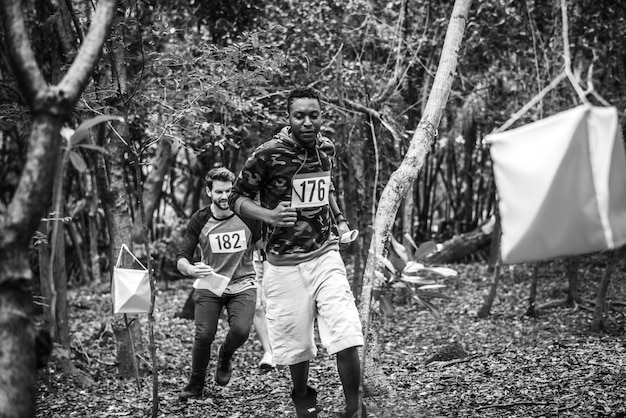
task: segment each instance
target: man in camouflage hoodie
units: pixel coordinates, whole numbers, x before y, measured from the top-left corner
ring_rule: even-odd
[[[345,219],[338,209],[331,194],[334,190],[331,182],[333,165],[334,146],[330,140],[319,133],[322,121],[319,96],[313,89],[296,89],[290,93],[287,102],[289,124],[270,140],[257,148],[247,160],[236,181],[229,202],[234,212],[243,217],[259,220],[266,224],[265,249],[267,264],[263,279],[270,341],[276,365],[289,365],[293,384],[291,395],[299,417],[316,417],[320,409],[316,404],[316,391],[308,385],[309,362],[317,353],[314,337],[314,323],[317,319],[321,342],[329,354],[336,354],[338,370],[346,401],[345,417],[354,417],[358,409],[358,391],[360,379],[360,363],[357,347],[363,345],[362,328],[336,237],[331,234],[331,215],[339,224],[339,230],[348,230]],[[253,200],[259,196],[260,205]],[[331,203],[336,212],[332,214]]]

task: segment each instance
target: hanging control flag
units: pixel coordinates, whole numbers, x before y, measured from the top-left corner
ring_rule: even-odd
[[[128,313],[133,314],[148,313],[150,308],[151,298],[151,289],[149,279],[149,272],[130,250],[126,244],[122,244],[118,256],[116,264],[113,270],[113,279],[111,285],[111,292],[113,304],[113,310],[114,314],[121,313],[127,314]],[[121,268],[122,257],[124,252],[129,253],[135,261],[141,268],[137,269]]]
[[[522,127],[505,132],[488,135],[485,139],[489,143],[499,200],[502,231],[501,254],[503,263],[517,263],[592,252],[619,247],[626,243],[626,157],[616,109],[612,107],[595,107],[583,105]]]

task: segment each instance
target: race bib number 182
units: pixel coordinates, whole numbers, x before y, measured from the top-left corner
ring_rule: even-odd
[[[214,253],[233,253],[243,251],[247,248],[247,243],[245,230],[241,230],[208,234],[211,250]]]
[[[324,172],[301,174],[296,175],[292,180],[292,195],[291,206],[297,208],[319,207],[328,204],[328,199],[330,188],[330,172]]]

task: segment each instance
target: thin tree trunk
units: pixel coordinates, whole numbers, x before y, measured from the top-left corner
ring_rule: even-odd
[[[74,221],[69,221],[66,226],[73,246],[75,250],[78,261],[82,279],[80,283],[88,283],[91,281],[91,277],[89,271],[84,255],[83,250],[83,240]]]
[[[414,204],[413,195],[414,183],[412,183],[409,188],[406,195],[402,205],[402,213],[403,217],[402,224],[402,241],[403,245],[407,248],[411,248],[409,238],[414,241],[415,239],[413,228],[413,212]]]
[[[566,267],[568,282],[568,292],[566,300],[566,306],[573,306],[580,303],[581,301],[579,290],[579,258],[575,256],[571,257],[568,257],[566,263]]]
[[[617,268],[618,263],[626,256],[626,245],[618,249],[613,250],[606,267],[602,278],[599,284],[596,296],[596,301],[592,319],[591,330],[595,332],[599,332],[604,329],[606,320],[607,309],[606,302],[606,297],[610,283],[611,278]]]
[[[384,376],[380,367],[378,354],[380,350],[376,334],[379,328],[380,312],[379,302],[372,297],[374,290],[381,287],[380,279],[376,277],[375,271],[379,263],[378,258],[384,256],[393,224],[402,199],[416,178],[433,143],[450,91],[456,70],[458,56],[472,0],[456,0],[454,5],[433,87],[424,113],[411,141],[407,153],[400,166],[391,176],[381,195],[374,224],[374,233],[370,245],[370,254],[367,260],[359,309],[365,330],[366,344],[364,348],[364,372],[367,379],[365,391],[375,393],[394,393],[393,389]]]
[[[143,196],[143,203],[145,208],[146,218],[146,223],[149,229],[151,226],[154,213],[161,199],[163,184],[166,175],[170,170],[176,155],[173,151],[171,140],[164,136],[159,141],[156,156],[151,165],[152,168],[145,181]],[[133,242],[138,243],[142,242],[143,236],[143,227],[140,220],[141,216],[135,216],[135,221],[133,227]],[[137,179],[138,183],[142,179]]]
[[[109,132],[107,149],[110,153],[108,160],[108,184],[104,187],[99,186],[107,220],[110,237],[110,244],[109,260],[111,266],[115,266],[115,261],[122,245],[127,244],[131,249],[132,231],[132,210],[129,199],[125,167],[135,163],[127,160],[126,155],[130,151],[125,144],[130,137],[128,125],[123,123],[115,132]],[[108,80],[119,87],[118,94],[120,98],[125,98],[127,94],[127,68],[125,58],[125,38],[124,11],[121,4],[118,7],[113,31],[111,35],[113,48],[111,57],[115,72],[116,80]],[[125,355],[124,346],[130,344],[126,339],[127,333],[119,330],[126,327],[123,321],[116,320],[112,322],[116,337],[120,336],[122,340],[116,340],[118,347],[118,356],[117,361],[119,374],[124,377],[133,377],[132,356]],[[126,118],[128,108],[122,104],[118,110]],[[135,341],[142,341],[142,335],[133,335]],[[141,327],[139,325],[133,329],[140,333]],[[139,322],[138,317],[133,317],[132,322]],[[137,354],[143,351],[137,348]],[[106,180],[102,178],[99,183]],[[111,268],[111,276],[114,268]]]
[[[88,202],[88,216],[87,218],[89,234],[89,254],[91,270],[93,281],[97,284],[102,284],[102,275],[100,270],[98,240],[99,231],[98,226],[98,190],[94,176],[91,170],[85,174],[85,183],[87,186],[86,198]]]
[[[491,310],[497,293],[497,288],[500,280],[501,272],[501,263],[499,258],[495,265],[492,277],[492,281],[490,287],[489,292],[485,299],[483,304],[477,313],[477,318],[484,318],[489,316]]]
[[[533,272],[529,294],[527,312],[526,310],[525,315],[533,318],[537,316],[536,305],[536,299],[539,271],[539,264],[537,261],[533,266]]]

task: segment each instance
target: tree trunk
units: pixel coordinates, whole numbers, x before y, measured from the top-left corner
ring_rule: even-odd
[[[477,317],[482,318],[489,316],[491,310],[497,293],[497,289],[499,282],[501,274],[501,263],[499,258],[494,268],[491,285],[490,286],[489,292],[485,299],[483,304],[477,313]]]
[[[443,248],[439,251],[433,254],[427,258],[428,263],[444,264],[456,262],[485,248],[489,245],[492,239],[493,231],[486,230],[485,228],[478,228],[473,231],[455,236],[451,239],[443,243]]]
[[[126,244],[134,250],[132,243],[132,209],[129,197],[129,193],[134,201],[133,187],[127,185],[125,168],[136,162],[128,160],[127,155],[132,152],[124,142],[129,143],[130,135],[128,124],[122,124],[115,133],[109,132],[108,144],[107,148],[110,152],[108,171],[109,184],[107,189],[101,188],[103,201],[109,229],[111,243],[109,257],[110,265],[114,266],[122,244]],[[128,80],[127,66],[125,53],[126,33],[125,11],[123,3],[119,3],[111,36],[112,52],[114,60],[116,80],[107,80],[113,85],[117,86],[120,106],[117,110],[127,118],[128,108],[126,104]],[[125,355],[116,359],[120,373],[133,368],[133,364],[127,362],[133,358]],[[117,342],[118,346],[126,343],[122,340]],[[118,354],[125,352],[118,347]],[[132,322],[139,322],[138,317]],[[135,339],[141,340],[141,335]],[[139,183],[142,179],[136,179]]]
[[[402,205],[402,214],[403,218],[402,223],[402,244],[407,248],[411,248],[409,238],[414,241],[415,240],[414,235],[413,221],[414,217],[413,211],[414,205],[414,183],[412,183],[409,188],[406,195]]]
[[[24,246],[3,248],[0,252],[0,342],[0,413],[0,417],[7,418],[34,417],[35,413],[37,386],[36,381],[35,328],[31,319],[33,306],[29,288],[31,280],[27,254]]]
[[[595,332],[599,332],[604,329],[605,325],[607,309],[606,302],[606,296],[612,275],[613,275],[617,268],[618,262],[626,256],[626,245],[618,249],[613,250],[606,267],[602,278],[599,284],[597,293],[595,306],[592,319],[591,330]]]
[[[172,140],[164,136],[159,141],[156,156],[152,164],[152,168],[145,181],[144,185],[143,200],[145,208],[146,218],[146,223],[149,229],[152,224],[153,215],[161,199],[163,182],[175,159],[175,154],[172,148]],[[143,236],[143,227],[140,217],[136,215],[133,227],[133,242],[138,243],[142,242]],[[141,182],[141,179],[136,180]]]
[[[84,182],[86,191],[85,196],[87,203],[87,225],[89,240],[89,264],[92,278],[94,283],[101,284],[103,280],[100,265],[100,260],[98,240],[99,235],[98,216],[98,190],[96,178],[93,171],[98,169],[94,162],[91,169],[83,174]],[[90,135],[87,141],[93,145],[93,140]]]
[[[41,73],[31,47],[22,8],[22,2],[18,0],[3,0],[0,4],[0,10],[9,57],[21,91],[28,103],[32,116],[32,123],[26,163],[21,173],[18,186],[7,209],[0,218],[0,368],[0,416],[4,418],[33,417],[36,411],[36,380],[35,331],[31,316],[33,307],[30,289],[32,275],[28,261],[28,249],[32,235],[35,231],[45,210],[50,204],[54,167],[60,147],[60,130],[62,123],[66,120],[87,84],[100,55],[102,47],[109,31],[116,0],[99,0],[89,31],[74,62],[58,85],[49,86]]]
[[[536,305],[536,299],[539,270],[539,264],[537,261],[533,266],[533,272],[529,294],[527,312],[526,310],[525,315],[533,318],[537,316]]]
[[[66,224],[68,233],[72,242],[72,245],[75,251],[79,266],[80,274],[81,276],[77,284],[85,284],[91,282],[91,277],[88,266],[83,253],[84,243],[79,231],[74,221],[71,221]]]
[[[54,177],[52,208],[50,219],[47,224],[50,247],[50,256],[48,272],[48,276],[42,279],[49,281],[50,295],[50,301],[49,305],[51,333],[54,341],[69,349],[70,341],[67,308],[67,280],[65,234],[65,228],[62,220],[63,216],[63,188],[65,169],[68,159],[68,154],[62,150],[58,155]]]
[[[138,363],[139,359],[138,355],[144,351],[144,345],[143,345],[141,324],[138,320],[138,316],[132,316],[128,317],[128,327],[126,323],[123,315],[116,315],[111,323],[116,342],[116,357],[118,364],[118,373],[121,378],[132,378],[135,374],[135,370],[139,371]]]
[[[372,297],[374,290],[381,288],[381,279],[377,278],[375,273],[379,262],[379,257],[383,257],[400,203],[411,185],[415,180],[433,143],[450,91],[456,69],[461,43],[472,0],[456,0],[448,27],[439,65],[425,111],[411,141],[407,153],[400,166],[391,176],[381,195],[374,223],[374,233],[370,245],[370,254],[367,260],[359,309],[365,330],[366,344],[364,348],[364,368],[367,381],[365,390],[366,394],[369,388],[373,388],[372,392],[380,393],[379,387],[384,392],[393,393],[393,389],[384,377],[381,371],[378,354],[380,350],[375,330],[379,329],[380,311],[379,303]]]
[[[495,218],[494,229],[492,234],[492,238],[488,262],[488,271],[493,272],[500,256],[501,235],[502,231],[501,228],[501,219],[500,215],[499,210],[496,202],[495,213]]]
[[[579,290],[579,258],[574,256],[572,257],[568,257],[566,261],[566,273],[568,280],[568,292],[566,300],[566,306],[573,306],[581,302]]]

